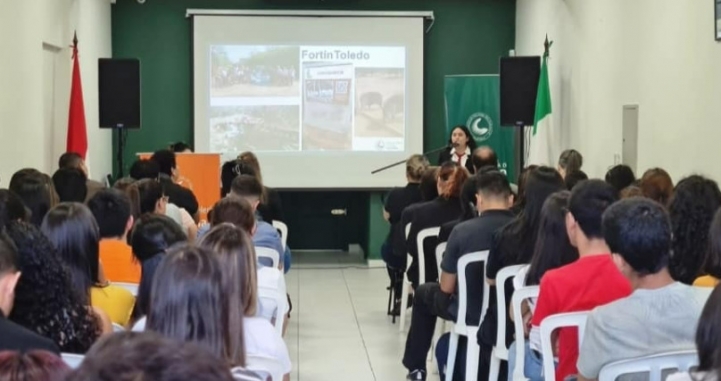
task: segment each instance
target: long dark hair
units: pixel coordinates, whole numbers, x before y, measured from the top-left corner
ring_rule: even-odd
[[[710,275],[717,279],[721,279],[721,208],[715,214],[709,232],[709,242],[705,257],[704,259],[702,271],[699,275]]]
[[[542,277],[546,271],[560,267],[570,263],[579,258],[578,250],[571,245],[566,229],[565,221],[566,209],[570,195],[570,191],[561,191],[550,195],[543,205],[536,243],[529,269],[526,276],[526,285],[539,285]]]
[[[0,189],[0,229],[13,221],[27,221],[29,218],[29,212],[25,207],[21,199],[13,192],[7,189]]]
[[[242,319],[232,320],[230,314],[242,314],[241,309],[233,310],[229,308],[229,295],[223,288],[223,281],[221,265],[216,255],[209,250],[187,245],[173,247],[165,256],[158,267],[152,286],[150,310],[147,316],[147,329],[178,340],[195,342],[207,348],[215,355],[226,360],[231,367],[245,366],[244,339],[243,334],[231,338],[231,332],[243,332]],[[240,342],[240,349],[229,347],[232,342]],[[236,326],[230,327],[229,321],[239,321]]]
[[[50,184],[46,180],[43,174],[37,170],[28,168],[17,171],[12,177],[9,184],[9,189],[18,195],[30,212],[30,220],[33,225],[40,226],[45,215],[53,205],[53,198],[50,194],[55,191],[50,188]]]
[[[467,146],[472,154],[473,152],[477,147],[475,140],[467,126],[463,125],[456,125],[451,131],[451,135],[452,135],[455,130],[458,129],[462,130],[463,132],[466,136],[468,140]],[[452,145],[452,136],[450,136],[448,142],[449,146]],[[447,149],[450,151],[452,148]]]
[[[669,206],[669,213],[673,231],[672,238],[672,254],[669,265],[670,272],[674,279],[689,285],[700,275],[709,244],[709,231],[714,215],[721,205],[721,191],[715,181],[696,175],[682,179],[677,185]]]
[[[519,215],[501,230],[498,245],[502,247],[508,245],[505,252],[515,256],[512,263],[530,263],[536,243],[541,217],[541,211],[546,200],[551,194],[565,189],[565,184],[559,173],[551,167],[539,167],[529,173],[526,184],[524,198],[524,206]]]
[[[721,379],[721,356],[719,356],[719,348],[721,348],[721,324],[718,323],[721,321],[721,285],[716,286],[707,300],[699,319],[696,334],[696,345],[699,361],[698,372],[707,372],[716,376],[715,379]]]
[[[90,306],[90,290],[92,286],[99,284],[99,242],[100,238],[98,226],[91,212],[85,205],[78,203],[61,203],[50,211],[44,218],[41,229],[56,248],[60,257],[69,270],[74,290],[85,298],[84,302]]]

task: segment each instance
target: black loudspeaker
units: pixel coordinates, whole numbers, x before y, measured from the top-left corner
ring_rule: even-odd
[[[99,77],[99,123],[101,128],[107,128],[136,129],[141,127],[140,65],[139,59],[99,59],[98,69]]]
[[[530,126],[534,124],[535,105],[536,101],[538,84],[540,75],[540,56],[533,56],[531,57],[505,57],[500,59],[500,124],[503,126]]]

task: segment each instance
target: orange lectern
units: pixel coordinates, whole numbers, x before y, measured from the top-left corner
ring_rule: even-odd
[[[199,204],[200,221],[205,221],[207,218],[207,213],[220,198],[221,187],[220,180],[220,175],[221,163],[219,154],[189,153],[176,153],[177,165],[180,177],[178,184],[190,189],[194,192]],[[141,159],[148,159],[153,154],[149,153],[138,153],[137,156]]]

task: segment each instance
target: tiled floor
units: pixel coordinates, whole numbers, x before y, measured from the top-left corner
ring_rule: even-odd
[[[293,302],[293,310],[286,338],[294,368],[291,379],[295,381],[384,381],[405,380],[405,370],[400,363],[406,336],[398,331],[398,323],[394,325],[386,314],[387,292],[387,275],[385,269],[369,269],[362,265],[351,265],[346,258],[334,263],[322,262],[314,255],[315,260],[294,258],[294,267],[286,276],[288,290]],[[438,375],[429,377],[429,381],[438,379]]]

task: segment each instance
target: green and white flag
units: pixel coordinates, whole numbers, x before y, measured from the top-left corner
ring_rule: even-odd
[[[548,64],[549,51],[552,44],[547,37],[544,43],[545,50],[543,57],[538,86],[535,110],[534,124],[530,141],[528,159],[525,163],[530,164],[555,166],[554,157],[552,151],[552,137],[553,133],[552,122],[552,107],[550,87],[549,83]]]

